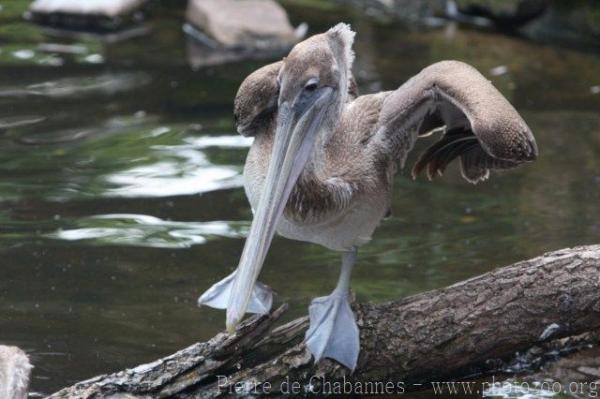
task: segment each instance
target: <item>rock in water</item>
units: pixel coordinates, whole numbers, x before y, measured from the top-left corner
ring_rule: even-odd
[[[249,49],[291,46],[297,42],[303,35],[305,28],[301,28],[302,32],[295,31],[288,19],[286,11],[277,3],[272,0],[189,0],[186,16],[188,22],[198,29],[212,41],[212,45],[227,48],[240,48]]]
[[[31,5],[26,16],[33,21],[42,24],[77,29],[89,29],[112,30],[119,29],[137,19],[136,14],[148,0],[35,0]]]
[[[465,5],[462,7],[453,0],[448,0],[447,5],[447,16],[452,19],[476,25],[492,26],[502,30],[510,30],[517,29],[540,17],[545,12],[549,5],[549,0],[520,0],[500,2],[499,3],[469,0],[464,0],[459,3]],[[488,21],[483,24],[477,21]]]
[[[31,12],[51,14],[49,13],[59,13],[85,15],[91,15],[104,16],[113,18],[129,14],[139,8],[146,0],[87,0],[83,1],[77,0],[35,0],[30,7]]]
[[[26,354],[20,349],[14,346],[6,346],[0,345],[0,398],[5,399],[27,399],[28,393],[30,375],[32,367]]]

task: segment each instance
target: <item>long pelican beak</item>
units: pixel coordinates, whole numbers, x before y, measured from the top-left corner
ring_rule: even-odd
[[[323,121],[327,109],[326,105],[334,90],[329,87],[323,87],[316,94],[315,99],[308,104],[297,99],[292,103],[284,102],[279,105],[276,133],[267,175],[260,198],[242,254],[231,292],[226,317],[227,330],[232,333],[245,314],[249,303],[254,285],[260,272],[280,218],[293,188],[310,155]]]

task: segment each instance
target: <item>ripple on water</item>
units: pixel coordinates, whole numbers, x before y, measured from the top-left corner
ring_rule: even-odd
[[[100,75],[94,75],[78,77],[70,77],[34,83],[25,86],[21,85],[17,86],[4,86],[0,92],[0,97],[8,98],[37,97],[44,97],[58,99],[71,99],[84,97],[94,95],[115,95],[121,93],[130,91],[148,84],[151,80],[149,75],[144,72],[119,72],[117,73],[104,73]]]
[[[240,187],[243,183],[240,173],[240,167],[232,166],[212,166],[204,154],[190,150],[177,152],[178,160],[165,161],[136,167],[107,176],[106,180],[109,184],[119,186],[115,188],[109,188],[102,193],[104,197],[161,197],[196,194],[208,192],[220,189],[226,189]]]
[[[55,128],[50,122],[45,129],[41,122],[43,117],[29,116],[0,118],[0,128],[4,125],[9,129],[37,124],[35,129],[13,129],[8,136],[1,137],[4,147],[12,149],[0,155],[0,170],[11,171],[20,169],[30,171],[9,184],[4,192],[5,198],[22,198],[26,196],[54,201],[94,197],[110,198],[161,197],[189,195],[242,187],[242,157],[239,150],[249,146],[253,140],[236,135],[190,135],[190,124],[161,124],[155,116],[139,111],[132,116],[114,116],[86,126]]]
[[[220,237],[233,238],[240,238],[245,237],[249,226],[248,222],[228,221],[193,222],[180,222],[163,220],[152,216],[131,214],[106,214],[80,219],[76,221],[77,228],[61,229],[46,235],[47,238],[69,241],[81,241],[87,244],[136,246],[160,248],[188,248],[194,245],[203,244],[212,239]]]
[[[228,148],[244,148],[249,146],[252,140],[241,136],[233,135],[216,136],[185,137],[182,144],[174,145],[152,145],[151,149],[160,153],[156,158],[165,160],[153,164],[137,166],[127,170],[117,172],[106,177],[106,181],[110,184],[119,186],[105,191],[103,196],[110,197],[116,196],[123,197],[158,197],[197,194],[218,190],[242,187],[241,165],[214,165],[201,150],[216,147],[223,149]]]
[[[22,127],[37,124],[46,120],[46,117],[37,115],[17,115],[15,116],[0,117],[0,131],[10,129]]]

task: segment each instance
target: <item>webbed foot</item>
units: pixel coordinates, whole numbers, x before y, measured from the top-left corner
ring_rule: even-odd
[[[312,301],[309,310],[310,326],[305,337],[305,342],[317,362],[324,357],[330,358],[335,360],[352,370],[356,367],[358,356],[360,350],[358,326],[350,306],[348,293],[341,294],[334,291],[330,296],[317,298]]]
[[[227,309],[236,271],[215,284],[201,295],[198,300],[198,306],[204,305],[218,309]],[[248,313],[252,313],[265,314],[269,312],[272,306],[272,298],[273,296],[272,289],[266,285],[256,281],[247,310]]]

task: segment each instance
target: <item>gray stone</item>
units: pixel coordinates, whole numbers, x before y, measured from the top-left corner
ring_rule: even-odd
[[[304,36],[305,27],[295,30],[289,22],[286,11],[277,3],[272,0],[189,0],[186,16],[188,22],[205,35],[209,46],[227,48],[267,48],[291,46]]]
[[[35,0],[30,7],[30,12],[40,14],[51,14],[55,13],[94,16],[103,16],[109,18],[114,18],[130,14],[140,8],[147,0]]]

